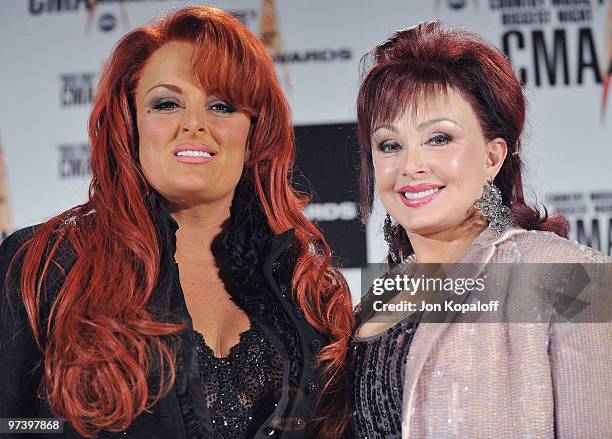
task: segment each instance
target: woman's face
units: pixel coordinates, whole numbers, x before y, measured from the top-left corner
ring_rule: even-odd
[[[377,189],[383,204],[388,213],[405,228],[408,234],[430,235],[451,232],[464,223],[468,216],[468,211],[481,195],[487,179],[495,177],[506,155],[506,142],[499,138],[487,142],[483,135],[478,119],[468,102],[458,93],[450,88],[447,96],[441,93],[437,98],[420,103],[417,113],[403,112],[393,124],[374,127],[372,142],[372,155]]]
[[[218,97],[202,89],[194,80],[190,66],[194,48],[192,44],[185,42],[171,42],[158,49],[150,58],[144,68],[136,90],[137,127],[139,136],[139,157],[142,170],[149,184],[167,200],[174,204],[188,206],[211,203],[231,204],[234,191],[241,177],[247,151],[247,143],[251,124],[249,117]]]

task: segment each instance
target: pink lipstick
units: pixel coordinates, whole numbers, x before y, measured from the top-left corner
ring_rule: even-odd
[[[219,152],[213,148],[206,146],[208,145],[193,143],[195,144],[182,144],[171,152],[180,162],[186,163],[199,164],[207,163],[214,159]]]
[[[407,185],[400,188],[397,192],[404,204],[409,207],[420,207],[429,203],[437,197],[446,186],[429,183],[421,183],[417,185]]]

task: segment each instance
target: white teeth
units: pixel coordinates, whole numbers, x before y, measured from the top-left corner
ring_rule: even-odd
[[[209,153],[204,151],[192,151],[188,150],[190,151],[181,151],[176,154],[177,156],[198,157],[211,157],[213,156]]]
[[[433,188],[428,190],[419,192],[405,192],[404,195],[407,199],[412,200],[414,200],[422,198],[430,195],[438,191],[439,191],[440,188]]]

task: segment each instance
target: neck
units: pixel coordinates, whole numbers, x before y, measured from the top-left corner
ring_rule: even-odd
[[[195,206],[181,206],[173,203],[169,207],[170,214],[177,223],[179,227],[176,233],[176,259],[202,264],[213,264],[217,255],[219,246],[214,245],[216,238],[220,236],[230,217],[230,210],[231,200],[214,203],[208,203]]]
[[[413,248],[418,262],[425,263],[453,263],[457,262],[473,243],[475,239],[484,229],[484,227],[467,224],[463,224],[455,229],[437,233],[427,234],[407,233]]]

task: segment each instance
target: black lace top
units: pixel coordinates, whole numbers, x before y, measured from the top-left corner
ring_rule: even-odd
[[[404,367],[409,348],[419,320],[419,314],[414,314],[396,324],[383,333],[369,337],[355,337],[354,348],[354,378],[352,387],[351,404],[352,413],[351,418],[352,428],[356,438],[363,439],[401,439],[402,396],[405,372]]]
[[[328,338],[313,328],[295,302],[291,288],[294,267],[301,250],[292,228],[277,235],[271,228],[256,196],[250,179],[243,177],[232,202],[230,223],[222,240],[229,260],[230,270],[225,279],[233,299],[260,328],[280,354],[284,367],[277,367],[271,359],[269,370],[283,371],[284,382],[271,394],[272,406],[278,404],[271,416],[267,416],[266,397],[259,398],[249,385],[236,384],[233,388],[243,390],[232,394],[240,401],[244,401],[244,389],[250,389],[247,395],[253,401],[251,413],[266,420],[247,425],[244,437],[251,437],[249,432],[258,423],[257,438],[270,437],[298,439],[312,439],[318,425],[311,422],[325,375],[314,359],[317,353],[329,343]],[[32,226],[13,233],[3,241],[0,250],[0,412],[9,412],[18,417],[28,418],[36,414],[47,419],[54,416],[46,399],[37,398],[43,360],[33,335],[18,287],[23,254],[19,249],[31,239],[39,226]],[[121,432],[101,431],[99,437],[152,438],[173,438],[180,436],[191,439],[210,439],[216,436],[211,420],[221,418],[209,410],[215,391],[204,391],[196,347],[196,335],[189,329],[164,340],[176,348],[174,385],[150,410],[141,414]],[[153,190],[147,198],[147,207],[157,229],[159,249],[159,274],[147,305],[149,313],[163,321],[188,322],[190,317],[180,283],[178,266],[174,258],[178,225],[165,208],[163,198]],[[67,275],[74,266],[77,254],[67,238],[56,242],[54,237],[51,243],[60,245],[43,284],[46,293],[45,300],[40,300],[45,319]],[[152,394],[157,394],[161,379],[165,378],[154,354],[147,383]],[[65,422],[62,438],[82,439],[69,422]],[[96,221],[96,214],[92,211],[75,221]],[[10,283],[4,282],[11,266]],[[217,386],[219,396],[227,387]],[[258,374],[244,374],[253,377]]]
[[[252,320],[251,328],[241,334],[239,342],[231,348],[227,357],[219,358],[214,356],[212,349],[206,344],[202,335],[196,331],[196,348],[203,389],[213,428],[215,439],[234,439],[251,438],[273,412],[281,393],[283,373],[283,359],[256,323]]]

